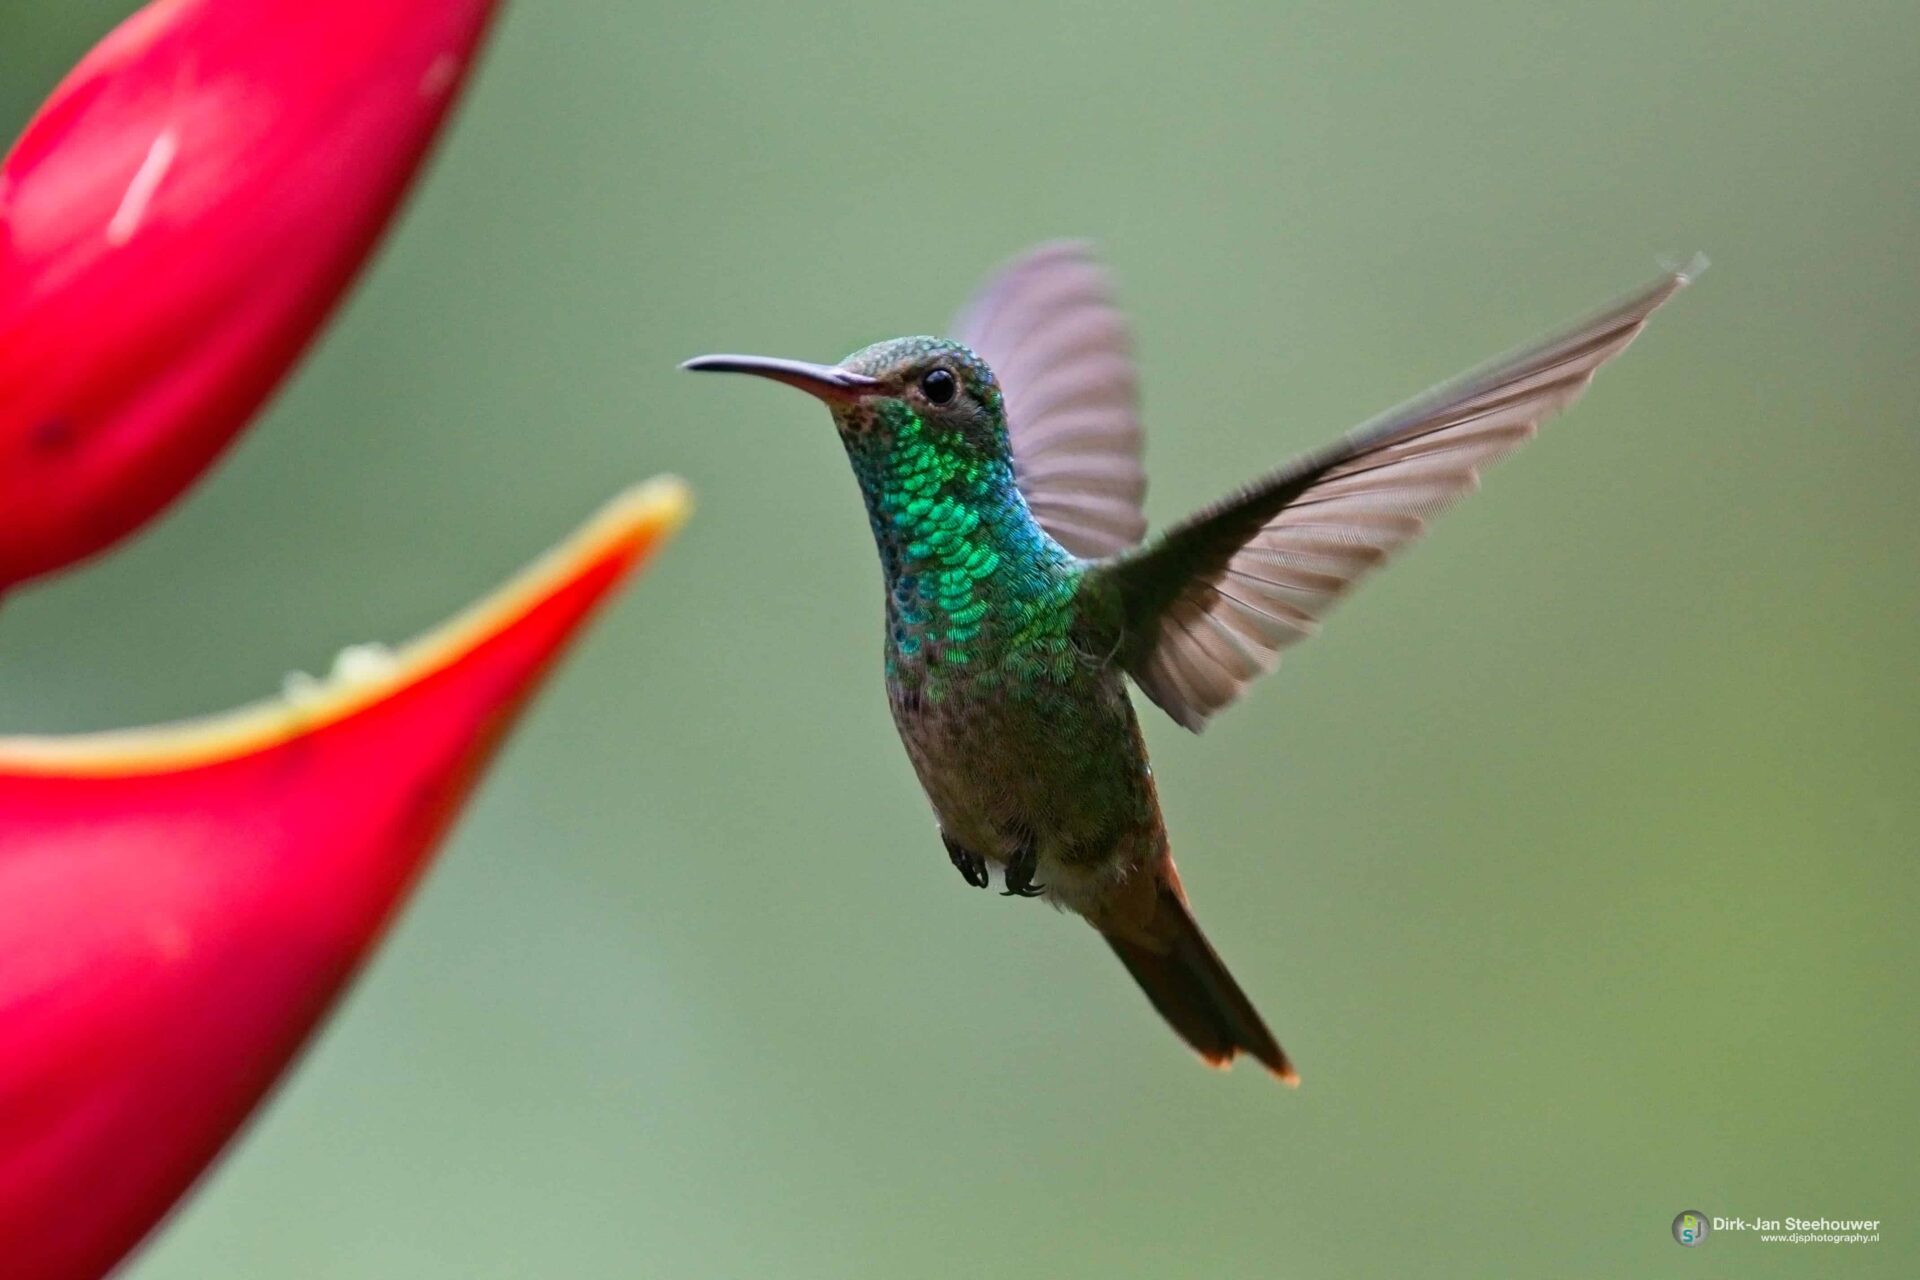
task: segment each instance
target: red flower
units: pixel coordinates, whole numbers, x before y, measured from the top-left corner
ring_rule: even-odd
[[[390,657],[350,650],[331,679],[231,714],[180,726],[74,737],[0,739],[0,1272],[9,1280],[71,1280],[102,1275],[145,1235],[231,1137],[313,1029],[375,940],[523,700],[602,596],[684,519],[688,501],[678,481],[661,481],[623,496],[569,541],[478,606]]]
[[[470,66],[495,0],[155,0],[102,42],[60,85],[0,168],[0,588],[63,567],[122,538],[178,496],[242,428],[320,328],[394,211]]]

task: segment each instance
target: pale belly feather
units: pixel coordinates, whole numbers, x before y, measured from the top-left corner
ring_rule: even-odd
[[[1030,840],[1040,861],[1037,878],[1054,904],[1083,912],[1164,846],[1164,835],[1150,773],[1134,713],[1117,670],[1082,670],[1070,684],[979,694],[954,690],[939,701],[912,705],[895,692],[891,700],[896,726],[943,832],[961,846],[1002,866]]]

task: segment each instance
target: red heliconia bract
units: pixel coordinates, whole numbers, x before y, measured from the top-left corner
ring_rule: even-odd
[[[84,1280],[104,1274],[151,1229],[225,1144],[294,1056],[378,936],[520,705],[598,600],[684,518],[688,501],[678,481],[658,481],[620,498],[569,541],[469,612],[394,654],[349,650],[332,679],[291,685],[286,696],[220,717],[175,727],[56,738],[0,739],[0,1275],[9,1280]]]
[[[155,0],[97,46],[55,91],[0,167],[0,590],[100,551],[156,514],[214,460],[277,385],[328,316],[393,213],[463,81],[495,4],[491,0]]]

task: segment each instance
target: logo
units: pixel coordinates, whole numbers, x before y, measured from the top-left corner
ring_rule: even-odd
[[[1695,1247],[1702,1243],[1710,1232],[1709,1219],[1698,1210],[1685,1210],[1676,1216],[1672,1224],[1672,1233],[1676,1242],[1685,1247]]]

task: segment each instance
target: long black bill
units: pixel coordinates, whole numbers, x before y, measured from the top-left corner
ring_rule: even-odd
[[[742,355],[717,354],[698,357],[683,362],[680,367],[687,370],[749,374],[767,378],[798,388],[824,400],[835,401],[853,400],[879,386],[878,380],[834,366],[777,358]]]

